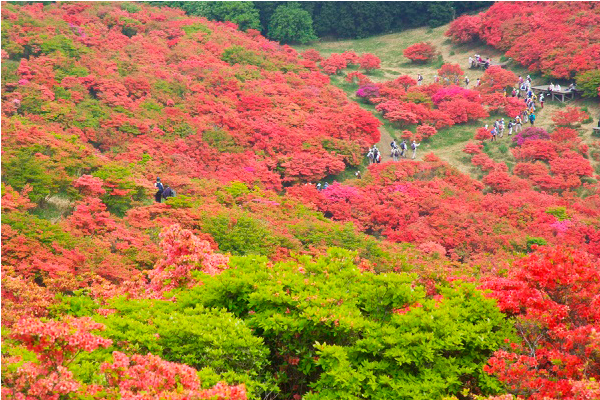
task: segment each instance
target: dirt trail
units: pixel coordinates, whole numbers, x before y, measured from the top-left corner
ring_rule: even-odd
[[[381,135],[380,141],[377,143],[377,147],[381,152],[381,162],[391,161],[392,159],[390,152],[391,148],[390,149],[390,144],[394,139],[385,128],[382,126],[379,128]]]

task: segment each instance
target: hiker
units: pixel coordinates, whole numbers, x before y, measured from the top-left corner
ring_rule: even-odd
[[[497,132],[495,126],[493,129],[492,127],[491,133],[492,137],[491,141],[496,141],[496,136]]]
[[[161,182],[159,177],[155,178],[157,179],[154,185],[157,189],[157,191],[155,195],[155,201],[159,203],[161,203],[162,196],[164,189],[164,187],[162,183]]]
[[[317,190],[320,191],[322,190],[322,186],[320,182],[316,185]]]
[[[396,148],[397,148],[397,146],[394,139],[393,139],[391,143],[390,144],[392,150]]]
[[[323,186],[323,190],[326,190],[329,186],[329,185],[326,181],[325,184]]]
[[[467,77],[469,76],[465,76],[465,86],[467,89],[470,82],[469,78]]]
[[[420,143],[417,144],[416,141],[413,140],[411,147],[413,151],[412,159],[415,159],[416,157],[417,148],[420,146]]]
[[[474,60],[473,57],[470,56],[469,59],[469,68],[473,68],[474,64]]]
[[[407,147],[406,140],[403,140],[400,145],[401,152],[400,156],[404,158],[406,158],[406,154]]]
[[[162,194],[162,198],[166,200],[167,199],[170,197],[175,197],[176,195],[175,191],[169,186],[167,186],[164,190]]]
[[[362,179],[361,171],[359,169],[355,174],[356,178],[358,179]]]
[[[423,80],[423,76],[420,74],[418,74],[417,83],[418,87],[419,86],[421,85]]]
[[[511,136],[512,135],[513,125],[514,125],[512,120],[509,120],[508,125],[508,127],[509,131],[508,136]]]
[[[520,87],[521,83],[522,85],[524,81],[521,75],[519,75],[518,78],[518,83]]]
[[[536,118],[535,114],[531,113],[529,116],[529,120],[532,126],[534,125],[535,119]]]
[[[502,118],[500,124],[499,137],[503,138],[503,134],[505,129],[505,123],[504,118]]]
[[[479,78],[477,78],[477,85],[475,86],[480,86],[481,82],[481,79]]]
[[[515,133],[517,133],[521,130],[522,126],[522,121],[520,116],[518,114],[515,119],[516,126],[515,129]]]
[[[545,108],[544,107],[544,94],[542,93],[539,98],[541,109]]]

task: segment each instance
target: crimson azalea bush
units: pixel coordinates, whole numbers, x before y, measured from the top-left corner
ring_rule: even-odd
[[[432,60],[436,56],[437,52],[435,47],[429,43],[422,42],[420,43],[416,43],[406,48],[403,52],[404,57],[405,57],[416,63],[425,63]]]

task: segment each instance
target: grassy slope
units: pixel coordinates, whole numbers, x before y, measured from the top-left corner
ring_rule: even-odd
[[[438,61],[425,65],[415,65],[403,56],[403,50],[414,43],[425,41],[432,43],[437,48],[445,62],[460,64],[473,85],[482,74],[482,70],[467,70],[468,59],[469,55],[478,54],[499,60],[503,52],[481,43],[474,43],[459,45],[452,44],[444,35],[448,25],[434,29],[419,28],[391,34],[375,36],[363,39],[319,42],[308,46],[296,46],[299,52],[313,47],[326,57],[333,53],[340,53],[346,51],[354,51],[358,53],[370,52],[378,56],[382,62],[381,70],[370,76],[373,81],[391,80],[400,75],[408,74],[416,79],[418,72],[423,75],[425,83],[431,83],[440,65]],[[499,116],[492,116],[486,121],[475,122],[456,126],[442,130],[427,142],[423,143],[419,150],[420,156],[432,151],[439,157],[453,165],[463,172],[478,176],[476,169],[471,166],[469,160],[461,150],[473,136],[476,128],[494,120]],[[587,144],[596,140],[591,135],[593,125],[597,123],[597,119],[600,112],[600,105],[597,100],[583,100],[579,99],[568,105],[586,106],[591,113],[595,122],[584,125],[580,128],[580,135]],[[389,159],[388,148],[392,137],[398,137],[400,130],[396,129],[376,112],[374,106],[361,103],[362,107],[373,112],[384,124],[381,129],[382,137],[379,148],[384,149],[385,160]],[[515,162],[508,148],[510,143],[506,135],[495,143],[489,143],[488,154],[497,161],[505,161],[510,168]],[[551,116],[552,112],[566,105],[546,102],[545,109],[537,114],[536,125],[548,129],[552,126]],[[351,98],[358,100],[354,95],[356,86],[346,83],[342,76],[334,76],[331,81],[346,92]],[[527,69],[513,63],[510,69],[517,74],[527,76]],[[545,84],[547,79],[531,74],[535,84]],[[594,162],[592,162],[593,167],[597,167]]]

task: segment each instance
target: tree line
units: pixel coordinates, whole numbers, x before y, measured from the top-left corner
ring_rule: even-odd
[[[210,20],[235,22],[242,30],[256,29],[268,38],[286,43],[306,43],[323,37],[350,38],[359,38],[421,26],[438,27],[451,21],[459,15],[491,5],[489,1],[458,1],[452,2],[436,1],[430,2],[422,1],[400,2],[370,1],[366,2],[350,1],[337,2],[327,1],[288,2],[282,1],[246,1],[242,2],[192,1],[149,1],[151,5],[182,8],[187,14],[203,16]]]

